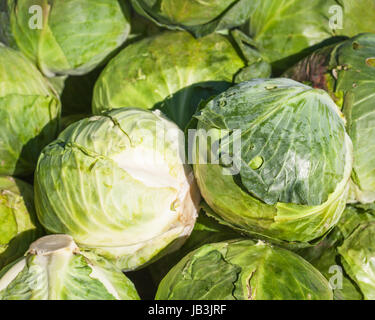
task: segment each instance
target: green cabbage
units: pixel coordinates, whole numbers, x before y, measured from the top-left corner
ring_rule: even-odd
[[[194,171],[202,196],[214,212],[214,217],[220,221],[249,234],[301,246],[328,233],[338,221],[345,207],[352,164],[352,144],[346,132],[343,117],[338,108],[326,92],[309,87],[289,79],[269,79],[244,82],[233,87],[209,101],[195,117],[197,121],[197,129],[194,133],[193,144],[193,155]]]
[[[84,119],[71,125],[60,134],[57,140],[46,147],[39,158],[35,176],[35,196],[37,213],[40,221],[47,230],[53,233],[62,233],[71,235],[83,251],[92,251],[112,261],[120,268],[127,271],[139,268],[166,253],[175,250],[181,246],[193,229],[199,205],[200,197],[191,168],[186,164],[182,152],[185,146],[180,143],[183,133],[176,125],[157,112],[131,108],[122,108],[97,116]]]
[[[162,281],[156,295],[156,300],[332,300],[332,292],[326,279],[310,264],[299,256],[287,250],[271,246],[261,241],[257,242],[250,240],[235,240],[213,244],[207,244],[192,252],[186,256],[176,265],[172,269]]]
[[[174,30],[188,30],[196,36],[203,36],[216,31],[221,31],[241,25],[248,19],[251,0],[212,0],[208,1],[194,0],[132,0],[132,4],[137,12],[155,23],[159,26],[168,28]]]
[[[307,53],[311,51],[311,47],[321,45],[322,42],[335,40],[330,38],[336,36],[353,36],[362,32],[375,32],[375,0],[364,0],[358,1],[346,0],[251,0],[249,22],[243,27],[244,31],[254,39],[259,48],[272,63],[276,72],[282,71]]]
[[[330,235],[317,246],[303,250],[299,253],[321,271],[324,276],[329,280],[334,290],[334,297],[338,300],[347,300],[360,299],[375,300],[375,267],[374,263],[375,255],[375,248],[374,244],[375,234],[375,204],[364,205],[348,206],[339,222]]]
[[[0,270],[7,264],[12,262],[24,254],[31,242],[43,234],[43,230],[37,220],[34,205],[34,195],[32,186],[27,183],[12,177],[0,176]]]
[[[55,91],[48,82],[29,60],[20,53],[4,46],[0,44],[0,60],[3,61],[0,65],[0,175],[6,175],[25,176],[33,173],[39,154],[43,147],[55,138],[58,133],[61,108],[59,99]]]
[[[346,129],[353,143],[354,151],[354,159],[351,190],[352,200],[364,203],[370,203],[375,201],[375,96],[375,34],[362,34],[336,45],[318,50],[289,70],[284,74],[298,81],[304,81],[312,84],[313,86],[327,90],[342,110],[347,120]]]
[[[137,292],[132,282],[119,270],[104,259],[93,255],[86,256],[81,253],[71,237],[64,235],[51,235],[39,239],[32,244],[24,257],[0,272],[0,300],[140,300]]]
[[[10,38],[7,42],[16,46],[29,58],[36,64],[45,75],[50,76],[57,74],[83,74],[92,70],[125,41],[130,31],[130,26],[128,14],[128,10],[125,5],[125,1],[111,0],[98,0],[94,1],[80,0],[25,0],[21,1],[11,0],[2,0],[7,2],[7,9],[6,14],[8,18]],[[40,10],[41,16],[38,15]]]

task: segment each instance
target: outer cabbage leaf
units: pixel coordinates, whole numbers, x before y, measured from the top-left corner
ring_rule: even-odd
[[[41,74],[29,60],[24,57],[21,53],[0,44],[0,125],[1,129],[0,134],[0,175],[6,175],[25,176],[30,174],[34,171],[38,156],[43,147],[55,138],[59,129],[59,121],[61,109],[59,99],[55,91],[50,84]]]
[[[14,42],[21,51],[36,64],[45,75],[50,76],[57,74],[83,74],[92,70],[125,41],[130,31],[128,11],[123,1],[111,0],[100,0],[88,2],[84,0],[25,0],[21,1],[7,0],[11,38],[8,43]],[[37,10],[38,6],[41,11],[34,11],[30,14],[30,8]],[[35,24],[35,28],[29,26]]]
[[[178,299],[185,300],[191,299],[198,300],[300,300],[332,299],[332,292],[326,280],[312,265],[297,255],[284,249],[273,247],[260,241],[257,243],[251,240],[235,240],[213,244],[207,244],[185,256],[167,275],[162,281],[156,295],[156,300],[174,300]]]
[[[374,263],[375,257],[374,239],[375,235],[375,218],[374,220],[365,224],[362,224],[355,229],[351,235],[347,237],[337,249],[339,254],[340,254],[342,263],[347,273],[359,287],[366,300],[375,300],[375,267]]]
[[[186,0],[163,0],[159,1],[151,0],[131,0],[136,11],[140,14],[151,20],[159,26],[168,28],[174,30],[187,30],[199,37],[204,36],[215,31],[224,31],[243,24],[248,18],[250,14],[250,4],[252,0],[218,0],[208,1]]]
[[[335,299],[341,300],[364,299],[374,300],[374,269],[373,262],[375,255],[375,251],[372,244],[375,231],[375,209],[374,205],[359,205],[353,206],[349,205],[346,209],[339,223],[328,236],[318,246],[302,250],[299,253],[321,271],[322,273],[329,281],[334,290]]]
[[[373,138],[375,134],[375,97],[374,93],[375,85],[375,34],[362,34],[335,46],[331,46],[317,51],[313,54],[300,62],[285,74],[295,80],[309,82],[316,87],[326,89],[342,109],[347,121],[346,129],[352,140],[354,149],[354,161],[352,177],[353,182],[352,187],[353,200],[365,203],[375,202],[375,142]]]
[[[259,48],[272,63],[275,71],[279,73],[295,63],[300,58],[312,51],[313,47],[319,46],[330,38],[336,36],[353,36],[362,32],[375,32],[375,0],[358,1],[346,0],[317,0],[313,1],[307,0],[252,0],[250,4],[250,19],[243,29],[255,40]]]
[[[32,186],[18,179],[4,176],[0,178],[0,269],[23,255],[28,248],[31,242],[43,234],[42,228],[37,221],[34,205],[34,195]]]
[[[81,254],[70,237],[63,235],[43,237],[32,244],[25,256],[0,276],[0,300],[139,300],[138,295],[134,286],[121,271],[102,258],[90,254],[90,260]]]

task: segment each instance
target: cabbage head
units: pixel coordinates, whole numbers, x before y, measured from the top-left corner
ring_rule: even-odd
[[[315,89],[292,80],[280,78],[281,79],[257,79],[236,85],[209,101],[195,117],[197,121],[197,128],[189,133],[192,138],[194,172],[202,195],[213,211],[216,219],[241,231],[276,241],[288,242],[294,246],[301,246],[328,233],[338,221],[346,205],[352,162],[352,144],[346,132],[343,116],[329,95],[323,90]]]
[[[82,250],[92,251],[110,260],[120,268],[126,271],[135,269],[182,245],[193,229],[200,201],[200,197],[191,168],[185,162],[184,155],[183,132],[173,123],[157,112],[131,108],[123,108],[81,120],[71,125],[62,132],[56,140],[44,149],[39,159],[35,176],[36,209],[40,221],[45,228],[52,233],[62,233],[71,235]]]
[[[364,203],[371,203],[375,201],[375,97],[375,34],[366,33],[356,36],[337,45],[324,48],[318,50],[287,71],[285,75],[299,81],[310,83],[316,87],[327,90],[342,110],[347,120],[346,129],[352,140],[354,149],[354,162],[352,174],[351,194],[350,201],[356,201]]]
[[[0,300],[139,300],[138,294],[132,282],[119,270],[104,259],[94,255],[84,256],[69,235],[50,235],[39,239],[31,244],[24,257],[0,271]]]
[[[55,91],[50,84],[42,75],[31,62],[20,53],[14,50],[0,44],[0,157],[0,175],[6,175],[25,176],[33,173],[39,154],[43,147],[53,140],[58,135],[61,108],[59,99]]]
[[[337,300],[357,300],[362,299],[371,300],[375,300],[375,267],[373,262],[375,258],[375,248],[374,244],[375,234],[375,204],[363,204],[361,205],[349,205],[346,209],[338,224],[330,234],[318,245],[314,247],[305,249],[299,252],[302,256],[314,265],[329,281],[331,286],[334,290],[334,298]]]
[[[234,240],[204,245],[187,255],[176,265],[172,269],[161,282],[156,295],[156,300],[332,300],[332,292],[327,281],[319,271],[298,255],[287,250],[272,246],[262,241],[244,240]]]
[[[183,129],[190,120],[200,102],[225,90],[231,85],[237,73],[247,68],[249,73],[248,77],[267,77],[270,73],[270,67],[268,63],[262,60],[261,55],[252,49],[247,62],[227,37],[217,34],[213,34],[203,38],[196,39],[187,32],[176,32],[168,31],[139,41],[123,49],[106,67],[95,84],[93,100],[93,113],[98,114],[106,110],[124,107],[137,107],[147,109],[159,109]]]
[[[43,234],[42,228],[37,221],[34,204],[34,195],[32,186],[27,183],[15,178],[7,176],[0,176],[0,264],[0,270],[7,264],[12,262],[23,255],[33,241]]]
[[[196,36],[203,36],[216,31],[221,31],[241,25],[248,19],[251,0],[212,0],[208,1],[192,0],[132,0],[132,5],[138,13],[151,20],[159,26],[168,28],[174,30],[188,30]]]
[[[301,57],[305,56],[313,46],[319,46],[325,42],[335,40],[329,38],[337,36],[347,36],[351,37],[363,32],[375,32],[375,0],[363,0],[359,1],[347,0],[253,0],[249,2],[250,9],[249,22],[243,26],[243,30],[254,39],[260,49],[273,65],[275,71],[285,70],[285,68],[294,64]]]
[[[57,74],[66,74],[75,75],[87,73],[92,70],[106,58],[125,41],[130,31],[130,27],[128,11],[123,0],[97,0],[93,1],[81,0],[1,0],[7,11],[2,16],[2,24],[7,26],[8,32],[7,42],[11,45],[18,48],[29,58],[34,62],[45,75],[50,76]]]

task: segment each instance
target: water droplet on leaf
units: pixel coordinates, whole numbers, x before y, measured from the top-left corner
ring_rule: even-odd
[[[375,67],[375,57],[371,57],[366,59],[366,64],[371,67]]]
[[[258,156],[254,157],[249,163],[249,167],[250,165],[251,169],[255,170],[259,169],[262,165],[264,161],[262,157],[261,156]]]

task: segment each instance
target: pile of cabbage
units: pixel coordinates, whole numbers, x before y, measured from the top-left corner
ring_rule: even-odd
[[[196,1],[192,0],[0,0],[0,300],[328,300],[375,299],[375,84],[375,1],[241,0]]]

